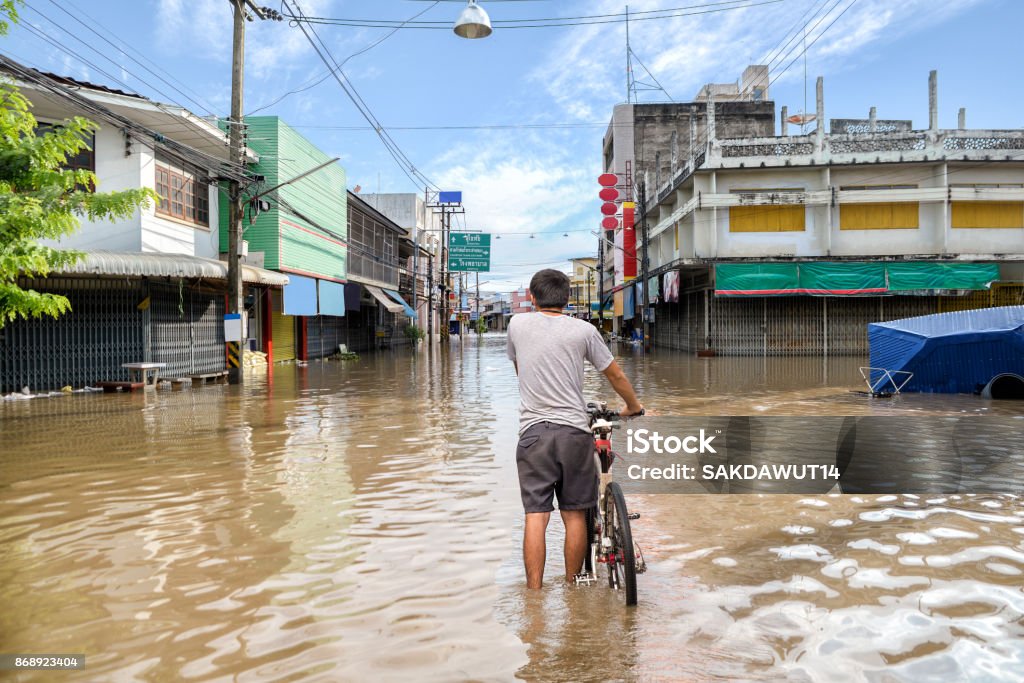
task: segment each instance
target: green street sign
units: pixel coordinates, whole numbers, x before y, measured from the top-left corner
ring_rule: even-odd
[[[488,272],[490,268],[490,257],[491,235],[484,233],[460,233],[454,232],[449,234],[448,270],[452,272]]]

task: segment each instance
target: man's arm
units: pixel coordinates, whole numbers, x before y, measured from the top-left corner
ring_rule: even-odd
[[[616,392],[626,403],[625,410],[621,411],[623,417],[639,414],[643,409],[630,382],[616,361],[613,360],[602,372],[607,378]]]

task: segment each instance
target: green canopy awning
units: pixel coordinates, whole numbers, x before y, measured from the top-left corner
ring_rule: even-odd
[[[820,262],[740,263],[716,264],[715,269],[715,296],[756,296],[805,295],[845,296],[900,294],[957,290],[984,290],[999,279],[999,265],[992,263],[943,262]]]

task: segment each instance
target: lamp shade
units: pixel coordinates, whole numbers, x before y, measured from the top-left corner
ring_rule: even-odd
[[[469,0],[467,6],[460,15],[454,26],[454,31],[458,36],[469,39],[485,38],[493,32],[488,14],[473,0]]]

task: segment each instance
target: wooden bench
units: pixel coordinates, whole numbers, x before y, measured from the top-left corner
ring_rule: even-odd
[[[137,372],[139,381],[146,390],[155,390],[159,379],[159,370],[166,367],[166,363],[146,362],[138,362],[136,363],[125,363],[121,366],[128,370],[130,379],[134,382]]]
[[[215,372],[191,375],[192,384],[205,384],[207,381],[219,383],[223,383],[227,381],[228,375],[228,370]]]

